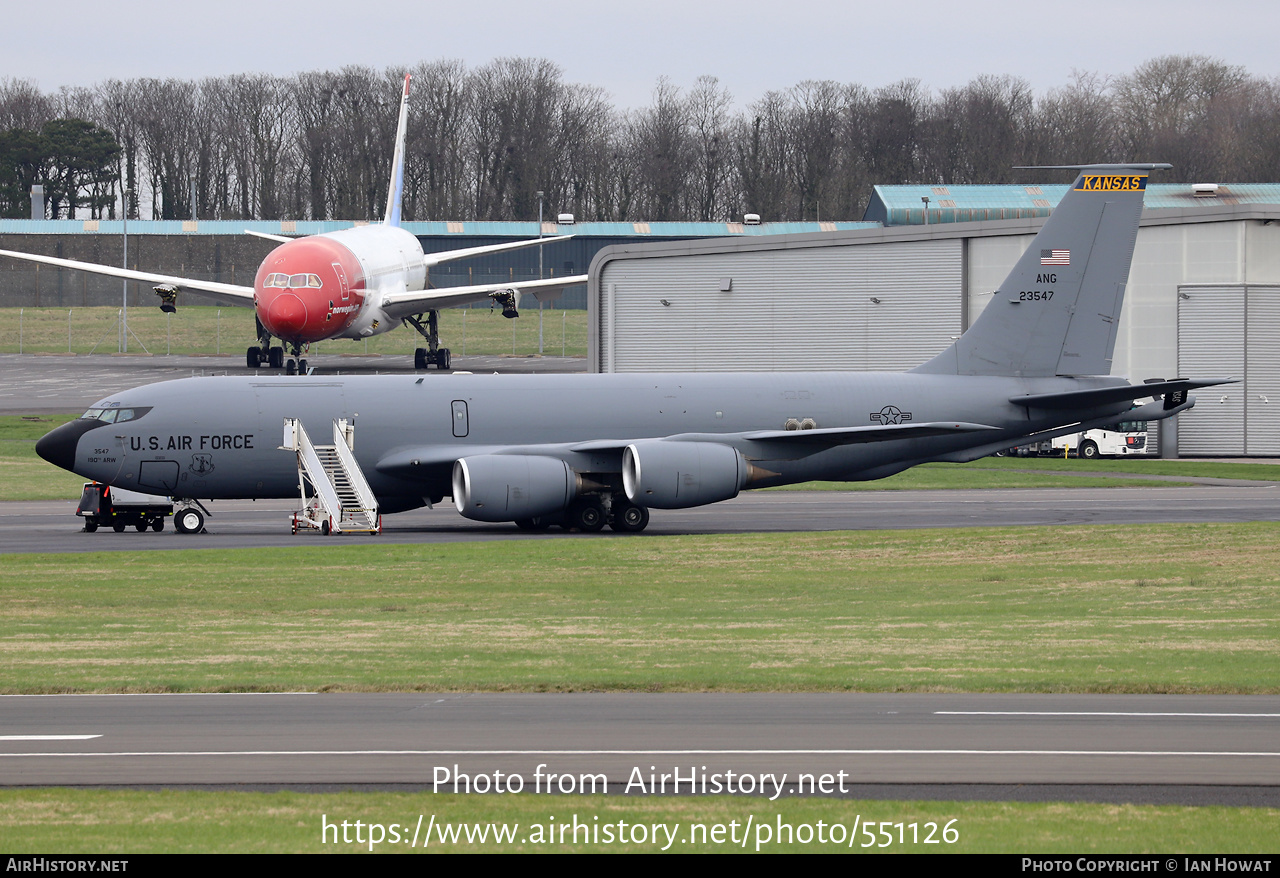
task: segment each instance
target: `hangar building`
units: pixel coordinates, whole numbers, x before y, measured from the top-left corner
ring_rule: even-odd
[[[915,225],[749,239],[722,239],[615,245],[601,251],[592,262],[588,289],[589,367],[594,371],[704,371],[905,370],[931,358],[972,323],[1038,230],[1050,208],[1027,204],[1042,214],[971,222],[955,208],[930,208],[929,225],[924,225],[920,197],[914,197]],[[1235,376],[1241,383],[1200,392],[1199,403],[1160,438],[1165,455],[1280,455],[1280,186],[1269,186],[1245,200],[1226,193],[1259,187],[1218,187],[1215,195],[1169,193],[1182,201],[1170,207],[1153,184],[1138,236],[1111,373],[1137,380],[1183,376]],[[1065,187],[963,187],[973,189],[1039,188],[1053,205]],[[882,221],[894,222],[893,203],[914,198],[889,192]],[[877,194],[893,188],[930,192],[932,187],[879,187]]]

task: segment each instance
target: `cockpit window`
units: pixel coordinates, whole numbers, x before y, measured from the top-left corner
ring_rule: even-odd
[[[96,407],[88,410],[82,415],[81,419],[99,420],[108,423],[118,423],[139,418],[148,412],[151,407],[136,408],[100,408]]]
[[[263,284],[264,288],[321,288],[323,283],[320,277],[313,273],[301,273],[290,275],[279,273],[272,273],[265,278]]]
[[[288,286],[291,288],[301,288],[306,287],[319,288],[323,285],[318,275],[312,274],[299,273],[293,275],[288,278]]]

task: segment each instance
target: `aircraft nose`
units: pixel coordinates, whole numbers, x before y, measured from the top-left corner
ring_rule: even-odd
[[[74,471],[76,451],[80,437],[96,427],[103,426],[103,421],[81,419],[59,426],[43,436],[36,442],[35,449],[39,456],[50,463],[68,471]]]
[[[267,322],[277,336],[289,337],[298,335],[305,326],[307,319],[307,308],[300,298],[290,293],[285,293],[275,297],[269,306],[267,312]]]

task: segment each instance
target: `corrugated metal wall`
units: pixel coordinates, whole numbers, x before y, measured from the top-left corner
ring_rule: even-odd
[[[1253,455],[1280,455],[1280,287],[1249,285],[1246,289],[1246,453]]]
[[[962,331],[962,240],[951,240],[796,248],[612,260],[604,265],[600,281],[602,300],[598,315],[598,362],[592,365],[602,371],[711,371],[904,370],[920,364],[946,347]]]
[[[1236,377],[1241,383],[1200,390],[1195,408],[1179,416],[1178,448],[1182,455],[1280,455],[1280,287],[1268,285],[1185,285],[1179,287],[1178,320],[1178,374],[1200,377]]]

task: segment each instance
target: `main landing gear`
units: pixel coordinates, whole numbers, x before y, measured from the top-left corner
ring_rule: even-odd
[[[440,370],[450,370],[451,354],[449,348],[439,348],[438,311],[432,310],[426,313],[426,326],[423,325],[423,314],[414,315],[403,318],[405,324],[412,327],[426,340],[428,347],[415,349],[414,365],[416,370],[425,370],[433,365]]]
[[[557,523],[567,531],[575,530],[585,533],[595,533],[601,531],[606,525],[616,532],[635,533],[643,531],[650,521],[649,509],[632,504],[623,496],[606,497],[601,495],[589,495],[578,499],[562,513],[514,521],[518,529],[528,531],[542,531]]]

